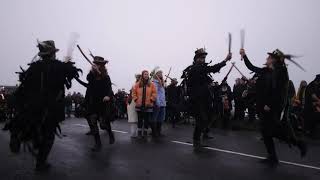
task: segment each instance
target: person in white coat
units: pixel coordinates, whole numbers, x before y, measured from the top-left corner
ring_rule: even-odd
[[[135,75],[136,81],[132,87],[132,88],[129,95],[127,108],[128,116],[128,122],[130,125],[130,130],[132,139],[133,138],[137,137],[137,129],[138,115],[135,109],[136,104],[135,103],[132,99],[132,93],[134,86],[139,80],[141,78],[141,74],[137,74]]]

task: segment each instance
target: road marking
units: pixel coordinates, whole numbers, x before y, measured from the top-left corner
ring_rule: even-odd
[[[260,159],[265,159],[265,157],[259,156],[243,153],[227,150],[210,147],[204,147],[204,148],[209,150],[221,152],[225,153],[238,155],[241,156],[253,158]],[[294,166],[307,168],[311,169],[320,170],[320,167],[313,166],[302,164],[286,161],[281,161],[281,160],[278,162],[285,164],[292,165]],[[170,141],[173,143],[185,145],[189,146],[193,146],[193,144],[192,143],[188,143],[179,141]],[[111,130],[118,133],[127,134],[130,132],[115,130]],[[73,125],[84,127],[90,127],[87,125],[79,124],[75,124]]]
[[[214,151],[222,152],[232,154],[248,157],[259,159],[265,159],[265,157],[257,156],[243,153],[227,150],[220,149],[216,148],[208,147],[203,147],[206,149]],[[292,162],[284,161],[278,161],[284,164],[286,164],[301,167],[307,168],[311,169],[320,170],[320,167],[313,166],[302,164]],[[193,146],[193,144],[184,142],[176,141],[170,141],[177,144],[180,144],[189,146]]]
[[[125,131],[115,130],[111,130],[114,132],[126,134],[127,134],[129,133]]]
[[[124,134],[128,134],[129,132],[117,130],[113,130],[111,131]],[[89,126],[88,125],[78,124],[73,124],[76,126],[85,127],[89,128]]]
[[[73,124],[76,126],[85,127],[90,127],[87,125],[77,124]]]

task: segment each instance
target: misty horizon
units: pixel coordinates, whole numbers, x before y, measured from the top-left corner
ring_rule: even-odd
[[[2,31],[0,35],[1,39],[1,79],[0,84],[7,85],[16,85],[18,78],[16,73],[21,65],[24,69],[37,52],[37,40],[54,40],[60,50],[57,54],[57,58],[62,60],[67,53],[70,33],[75,32],[79,34],[78,43],[89,56],[88,48],[96,55],[102,56],[111,61],[107,66],[112,82],[118,85],[113,87],[114,91],[124,88],[128,91],[135,81],[134,75],[146,69],[150,71],[158,65],[166,75],[172,66],[171,77],[180,79],[183,69],[192,64],[194,52],[197,48],[205,47],[208,53],[207,62],[212,60],[212,64],[222,61],[228,53],[228,32],[232,34],[232,47],[233,59],[218,73],[213,76],[216,81],[221,82],[231,66],[231,62],[236,62],[237,67],[248,77],[253,76],[240,59],[239,51],[240,47],[240,29],[246,30],[245,48],[249,58],[256,66],[261,67],[264,63],[268,53],[278,48],[286,53],[302,56],[295,60],[305,68],[306,72],[301,71],[298,67],[289,62],[289,74],[297,89],[301,80],[306,80],[309,84],[319,72],[317,60],[320,38],[320,13],[317,9],[320,5],[319,1],[314,0],[302,1],[295,0],[273,1],[263,1],[245,0],[240,2],[216,0],[185,1],[181,0],[170,1],[168,0],[153,2],[145,0],[131,1],[92,1],[76,0],[64,1],[60,0],[52,1],[29,0],[31,1],[6,0],[1,2],[0,12]],[[80,79],[85,80],[86,76],[90,69],[90,64],[86,62],[76,48],[73,53],[73,60],[84,72]],[[236,78],[241,77],[238,71],[234,70],[229,74],[228,83],[232,86]],[[74,80],[73,87],[68,92],[78,91],[84,93],[85,89]]]

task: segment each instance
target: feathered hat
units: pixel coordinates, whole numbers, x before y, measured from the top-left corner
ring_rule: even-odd
[[[297,66],[302,70],[305,71],[305,69],[299,64],[295,61],[294,62],[293,58],[297,58],[300,56],[297,56],[289,54],[285,54],[281,51],[278,49],[274,50],[271,54],[270,51],[268,54],[272,57],[279,61],[283,61],[283,63],[286,58],[288,60]]]
[[[140,79],[142,75],[137,73],[136,75],[135,73],[135,78],[138,79]]]
[[[208,53],[207,53],[205,48],[199,48],[201,49],[197,49],[195,52],[195,55],[193,59],[194,61],[200,57],[204,57],[202,56],[206,57]]]
[[[160,71],[161,71],[159,66],[156,66],[150,73],[150,77],[152,77],[152,78]]]
[[[93,64],[94,63],[95,64],[104,65],[110,61],[104,59],[103,57],[99,56],[94,56]]]

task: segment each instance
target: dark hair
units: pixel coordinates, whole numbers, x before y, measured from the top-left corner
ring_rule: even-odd
[[[98,73],[98,72],[94,70],[93,72],[97,80],[98,79],[103,79],[107,77],[108,75],[108,73],[106,67],[103,65],[99,66],[98,65],[100,73]]]
[[[146,70],[143,70],[141,74],[141,77],[139,81],[139,87],[143,87],[144,83],[143,74],[147,72],[148,73],[150,73]],[[147,81],[147,86],[150,86],[151,83],[149,78]]]

